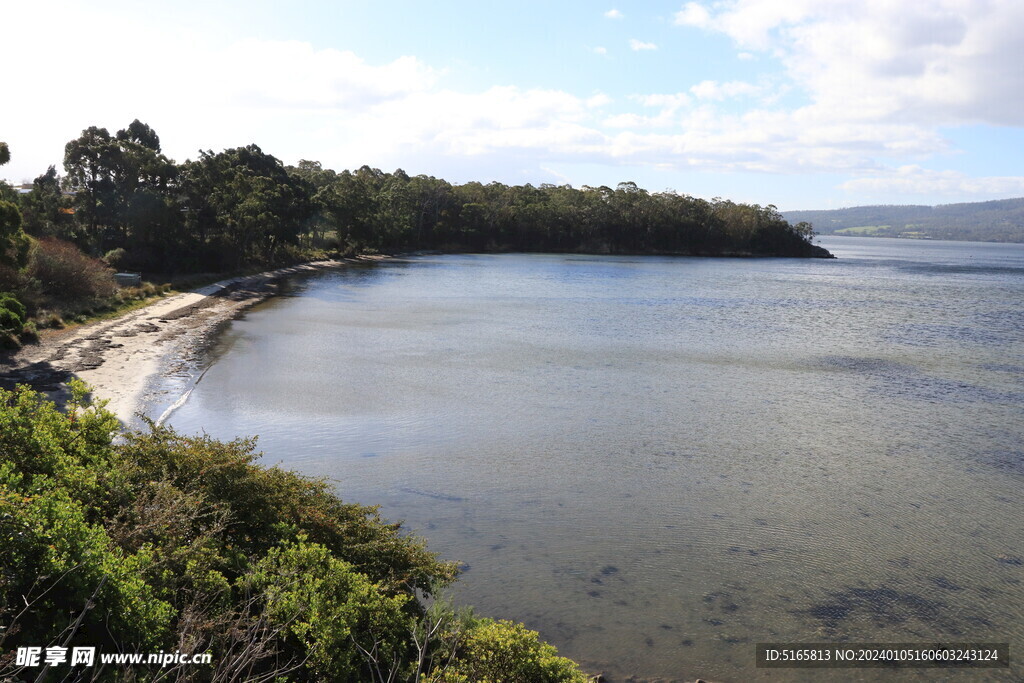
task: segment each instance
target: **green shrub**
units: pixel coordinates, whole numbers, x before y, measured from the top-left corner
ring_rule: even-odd
[[[537,632],[529,630],[523,625],[503,620],[479,619],[471,623],[464,634],[451,665],[432,678],[433,683],[586,683],[593,680],[582,672],[572,660],[558,656],[554,647],[540,640]]]
[[[0,331],[8,333],[20,333],[24,323],[23,319],[17,316],[17,314],[5,308],[0,308]]]
[[[111,267],[117,268],[125,261],[127,254],[125,249],[120,247],[109,251],[105,254],[102,260]]]
[[[245,579],[247,592],[264,595],[267,613],[274,624],[285,633],[282,656],[299,662],[308,655],[304,668],[314,674],[316,680],[357,683],[366,679],[367,652],[385,665],[406,659],[411,621],[404,608],[412,598],[408,595],[389,595],[387,590],[356,571],[352,565],[336,558],[324,546],[309,543],[301,536],[299,542],[270,550]]]
[[[0,332],[4,332],[16,335],[22,331],[26,320],[26,310],[23,304],[11,294],[7,293],[0,293]]]
[[[18,317],[24,320],[27,318],[27,313],[26,308],[13,294],[5,292],[0,292],[0,308],[5,308],[16,313]]]

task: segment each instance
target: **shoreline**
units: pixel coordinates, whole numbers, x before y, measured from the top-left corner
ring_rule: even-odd
[[[118,317],[47,334],[36,344],[26,346],[5,358],[0,366],[0,388],[11,389],[18,384],[25,384],[45,394],[61,406],[69,396],[68,381],[77,377],[89,385],[95,397],[107,402],[107,407],[126,426],[133,422],[137,413],[143,408],[154,380],[187,363],[218,325],[237,317],[248,308],[275,295],[277,291],[276,281],[287,276],[383,259],[388,257],[363,256],[350,259],[315,261],[245,276],[230,278],[187,292],[172,295]]]

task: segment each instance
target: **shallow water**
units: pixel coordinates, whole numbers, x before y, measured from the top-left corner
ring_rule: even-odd
[[[428,539],[432,549],[468,565],[453,595],[482,614],[523,620],[589,669],[609,674],[719,680],[1020,680],[1024,674],[1018,653],[1010,671],[755,670],[754,644],[763,641],[1009,641],[1020,654],[1024,637],[1024,246],[830,237],[821,242],[840,257],[837,261],[528,255],[422,256],[295,279],[284,296],[264,303],[227,328],[204,360],[202,381],[177,379],[167,384],[167,404],[192,389],[168,421],[184,431],[227,437],[258,433],[266,461],[334,479],[346,500],[381,504],[383,513]]]

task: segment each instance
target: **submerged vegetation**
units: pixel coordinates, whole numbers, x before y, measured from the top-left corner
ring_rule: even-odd
[[[588,677],[522,625],[458,614],[435,598],[456,577],[457,565],[437,559],[421,542],[379,518],[375,508],[341,502],[328,483],[258,463],[252,439],[223,443],[207,437],[187,437],[151,424],[148,431],[120,433],[118,420],[101,405],[91,405],[80,382],[65,413],[31,390],[0,391],[0,565],[0,679],[34,677],[42,670],[17,664],[16,647],[96,647],[98,653],[211,653],[210,665],[182,664],[171,667],[109,666],[93,671],[102,680],[149,679],[157,675],[188,680],[432,681],[438,683],[486,681],[583,683]]]
[[[178,164],[163,155],[158,134],[138,119],[112,135],[106,128],[90,127],[65,145],[64,177],[52,166],[19,192],[0,182],[0,292],[9,292],[27,306],[30,316],[111,304],[113,267],[165,278],[186,273],[222,273],[256,267],[289,264],[318,257],[416,250],[566,252],[623,254],[758,255],[829,257],[828,251],[812,244],[810,223],[789,224],[774,207],[743,204],[717,198],[709,201],[673,192],[651,193],[628,181],[613,188],[471,182],[460,185],[426,175],[410,176],[400,169],[390,173],[368,167],[336,172],[306,159],[290,167],[253,145],[216,152],[203,150],[197,159]],[[0,165],[10,158],[9,149],[3,144]],[[8,345],[17,341],[18,332],[8,334]]]

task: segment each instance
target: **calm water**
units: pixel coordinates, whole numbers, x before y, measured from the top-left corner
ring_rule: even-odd
[[[343,498],[373,504],[427,538],[432,549],[469,565],[453,594],[482,614],[522,620],[588,668],[609,674],[716,680],[1021,680],[1024,668],[1024,246],[827,237],[837,261],[602,257],[547,255],[428,256],[341,270],[293,281],[288,294],[259,306],[227,329],[204,360],[206,372],[168,421],[181,430],[225,437],[258,433],[266,461],[334,479]],[[1010,641],[1015,649],[1011,671],[808,672],[754,669],[754,643],[765,641]],[[189,385],[170,382],[167,403]]]

